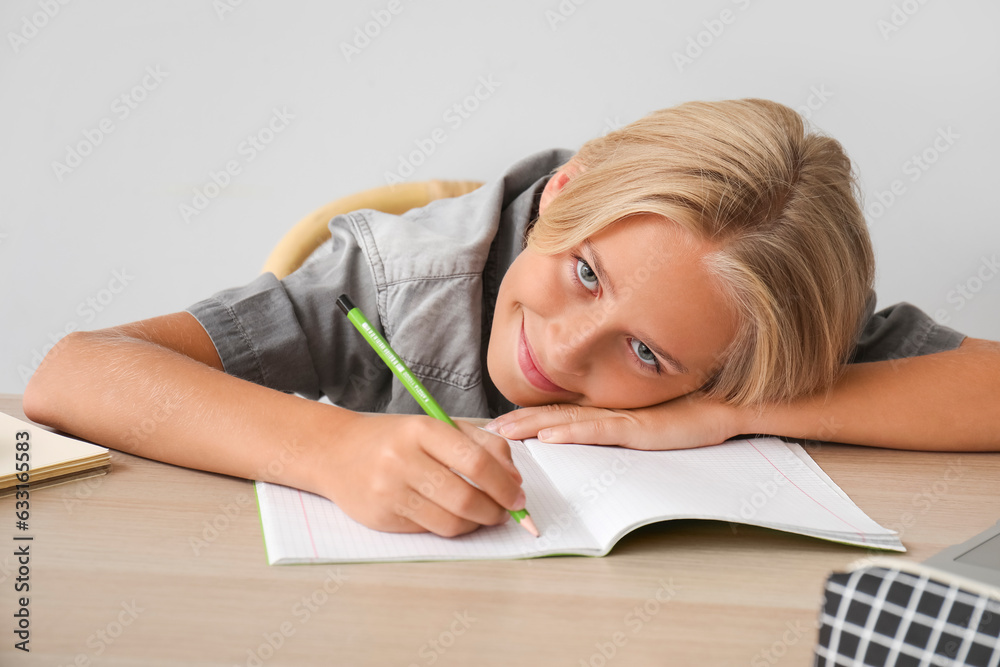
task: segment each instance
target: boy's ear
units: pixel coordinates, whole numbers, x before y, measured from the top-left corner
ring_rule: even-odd
[[[573,158],[561,167],[549,180],[544,188],[539,201],[539,214],[541,214],[548,205],[558,194],[572,178],[582,172],[582,166]]]

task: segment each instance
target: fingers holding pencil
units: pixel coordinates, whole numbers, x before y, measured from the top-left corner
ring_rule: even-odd
[[[429,532],[448,537],[468,533],[482,525],[496,525],[509,520],[508,505],[515,505],[520,495],[520,483],[498,459],[460,430],[430,417],[411,415],[358,415],[337,433],[336,446],[323,448],[321,487],[318,492],[336,502],[349,516],[373,529],[394,532]]]
[[[510,515],[483,492],[471,486],[457,474],[428,455],[422,465],[411,467],[412,478],[404,495],[406,501],[396,504],[395,512],[423,529],[444,537],[452,537],[470,532],[484,525],[496,525],[508,520]]]
[[[456,427],[461,428],[474,442],[492,455],[515,479],[519,487],[523,484],[523,477],[517,469],[512,458],[509,441],[491,432],[465,424],[456,423]],[[525,506],[525,495],[522,489],[513,507],[507,506],[512,517],[528,532],[536,537],[540,537],[540,533]]]
[[[457,430],[461,429],[448,415],[377,330],[354,304],[346,294],[342,294],[337,300],[337,305],[404,386],[427,414]],[[513,503],[517,508],[507,508],[510,513],[524,529],[536,537],[541,535],[524,506],[524,493],[519,493]],[[479,467],[486,458],[481,451],[466,446],[460,449],[465,466]],[[520,476],[510,461],[508,467],[513,469],[520,482]],[[505,455],[509,461],[509,449]],[[477,434],[476,438],[483,438]]]
[[[521,488],[522,479],[513,463],[507,440],[466,424],[456,423],[457,429],[449,427],[442,429],[442,423],[420,419],[421,428],[413,434],[422,445],[427,458],[411,466],[408,481],[411,492],[408,508],[414,509],[406,514],[407,518],[441,536],[453,536],[471,531],[480,525],[496,525],[507,521],[514,512],[523,511],[526,502],[524,492]],[[530,522],[530,517],[520,517],[520,523]]]
[[[507,441],[500,437],[457,421],[458,428],[446,433],[437,428],[437,424],[429,423],[442,437],[428,440],[426,447],[427,453],[465,479],[462,483],[483,494],[503,510],[512,511],[523,510],[525,506],[525,495],[521,487],[522,479],[513,463]]]
[[[513,460],[509,443],[505,438],[462,421],[455,421],[457,428],[476,445],[492,455],[516,481],[518,485],[523,484],[523,479]],[[456,453],[460,456],[467,455],[467,452],[460,451]]]
[[[466,433],[433,419],[414,416],[374,416],[367,418],[406,432],[405,437],[371,442],[367,455],[373,456],[372,463],[366,466],[366,474],[370,475],[376,503],[395,515],[378,522],[392,521],[395,530],[406,532],[422,529],[447,537],[468,533],[482,525],[498,525],[510,519],[509,511],[524,507],[524,499],[519,477],[515,477],[507,466],[484,445],[496,449],[496,443],[476,442]]]

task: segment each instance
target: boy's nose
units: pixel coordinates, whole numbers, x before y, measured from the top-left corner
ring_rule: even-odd
[[[549,342],[549,363],[553,371],[568,375],[584,375],[587,371],[588,365],[594,361],[595,343],[600,334],[600,326],[577,312],[568,312],[557,318],[551,319],[547,334]]]

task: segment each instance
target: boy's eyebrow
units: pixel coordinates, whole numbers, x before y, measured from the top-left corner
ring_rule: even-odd
[[[686,374],[690,372],[682,363],[654,342],[644,333],[636,331],[636,335],[642,343],[656,354],[667,361],[679,374]]]
[[[583,240],[583,245],[590,253],[594,260],[591,267],[597,276],[601,284],[607,289],[611,296],[616,296],[616,288],[608,275],[604,270],[603,265],[603,261],[599,252],[590,239]]]
[[[608,274],[604,271],[602,258],[596,247],[590,239],[583,240],[583,245],[589,252],[593,259],[591,268],[597,276],[599,281],[608,291],[611,296],[616,296],[616,290]],[[656,343],[644,332],[635,331],[636,335],[643,344],[673,367],[679,374],[689,374],[688,368],[672,355]]]

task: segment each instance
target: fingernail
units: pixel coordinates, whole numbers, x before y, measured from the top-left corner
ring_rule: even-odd
[[[525,508],[526,504],[526,496],[523,490],[521,490],[511,508],[513,510],[521,510]]]
[[[487,430],[496,432],[498,429],[498,420],[492,420],[483,427]]]
[[[552,435],[552,429],[541,429],[537,434],[537,438],[542,441],[547,441]]]

